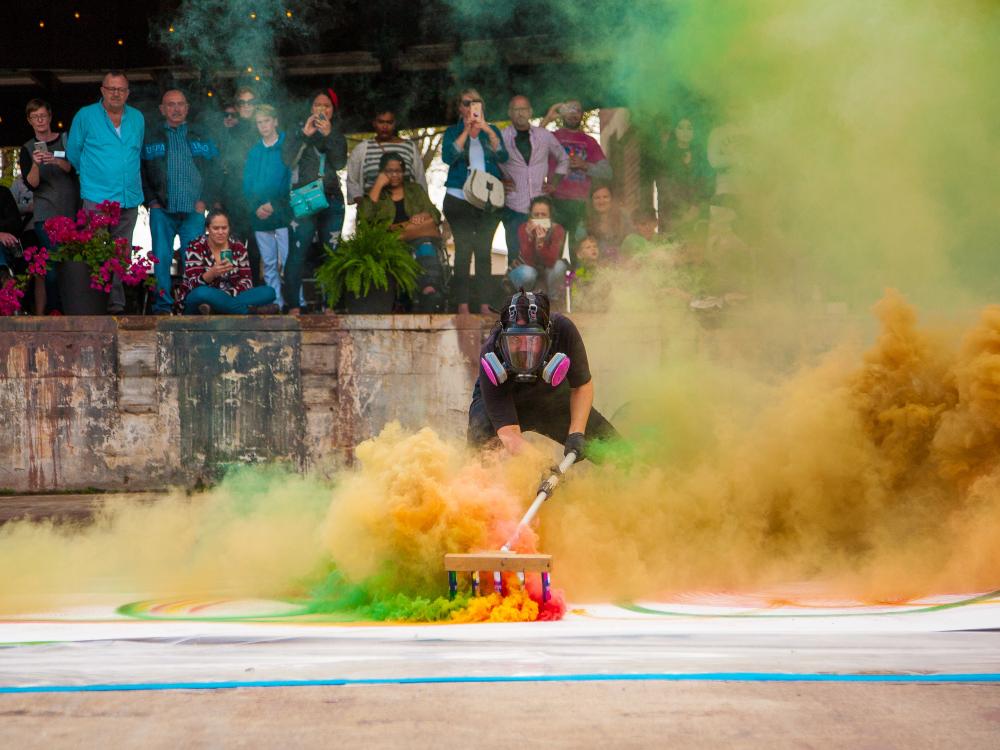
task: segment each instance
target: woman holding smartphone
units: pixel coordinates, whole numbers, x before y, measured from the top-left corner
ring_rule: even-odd
[[[453,284],[455,302],[459,314],[470,314],[470,261],[475,258],[475,297],[478,301],[480,314],[491,314],[487,298],[491,269],[492,241],[500,220],[500,213],[477,208],[467,201],[463,189],[470,170],[484,171],[500,180],[502,176],[498,165],[508,160],[508,153],[503,144],[499,130],[485,119],[485,105],[478,91],[472,88],[461,91],[458,103],[460,120],[445,131],[442,146],[442,160],[449,165],[443,210],[455,241],[455,258]]]
[[[314,92],[311,98],[309,115],[301,125],[290,132],[283,148],[283,159],[292,171],[292,189],[299,187],[318,179],[321,160],[323,164],[323,187],[329,207],[311,216],[296,218],[296,226],[290,244],[284,275],[283,297],[292,315],[300,314],[303,271],[309,258],[314,236],[318,233],[320,245],[328,245],[334,250],[339,240],[345,216],[345,202],[337,172],[345,166],[347,158],[346,139],[334,122],[337,100],[336,93],[329,89]]]
[[[214,209],[208,213],[206,220],[206,234],[190,243],[185,252],[185,264],[182,282],[174,295],[176,308],[184,314],[249,314],[278,313],[274,288],[266,285],[254,288],[247,250],[244,245],[230,236],[230,223],[228,214],[224,210]]]
[[[33,137],[22,145],[19,158],[22,178],[34,195],[34,230],[39,242],[49,250],[53,250],[53,244],[44,230],[44,220],[58,216],[74,217],[80,201],[78,178],[65,153],[66,134],[52,130],[52,111],[49,103],[41,99],[31,99],[25,109],[27,120],[33,131]],[[40,277],[35,279],[35,314],[43,314],[47,305],[51,309],[58,309],[59,303],[54,264],[50,264],[50,268],[43,281]]]

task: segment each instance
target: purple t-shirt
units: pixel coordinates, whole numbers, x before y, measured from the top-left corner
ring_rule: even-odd
[[[585,157],[588,162],[594,164],[603,161],[606,157],[599,143],[591,136],[580,131],[561,128],[554,132],[555,137],[563,146],[568,156],[576,155]],[[591,179],[585,171],[571,168],[561,181],[553,195],[555,199],[585,201],[589,198],[591,186]],[[549,166],[550,175],[554,172],[556,164],[555,159],[550,159]]]

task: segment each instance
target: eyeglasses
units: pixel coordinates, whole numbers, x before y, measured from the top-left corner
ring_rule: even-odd
[[[51,115],[48,113],[42,112],[40,113],[36,113],[29,115],[27,119],[34,122],[42,122],[51,119]]]
[[[251,106],[257,101],[253,98],[248,99],[238,99],[237,102],[238,106],[242,107],[245,106]]]
[[[461,105],[467,107],[471,106],[471,103],[482,102],[482,99],[461,99]]]
[[[129,89],[126,87],[107,87],[102,85],[102,89],[107,92],[114,95],[123,95],[129,92]]]
[[[225,112],[224,115],[224,119],[231,119],[236,118],[238,117],[237,113],[233,112]]]

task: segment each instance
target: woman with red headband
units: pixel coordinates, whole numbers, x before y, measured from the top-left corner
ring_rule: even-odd
[[[339,106],[338,96],[331,88],[314,92],[310,100],[310,114],[300,126],[289,133],[282,156],[292,172],[292,189],[300,187],[318,179],[322,170],[322,180],[328,207],[312,215],[297,217],[284,275],[284,296],[290,314],[298,314],[303,303],[301,285],[305,266],[311,262],[315,263],[321,254],[310,253],[318,233],[319,246],[328,245],[334,250],[338,244],[345,214],[344,198],[337,172],[345,166],[347,156],[346,139],[333,121],[334,115]]]

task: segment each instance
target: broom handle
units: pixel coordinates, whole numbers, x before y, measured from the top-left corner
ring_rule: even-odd
[[[576,452],[571,452],[566,455],[561,463],[557,466],[553,472],[542,484],[535,499],[519,523],[514,533],[501,549],[502,552],[509,552],[511,547],[516,541],[524,529],[528,527],[542,505],[558,484],[561,477],[576,460]]]

